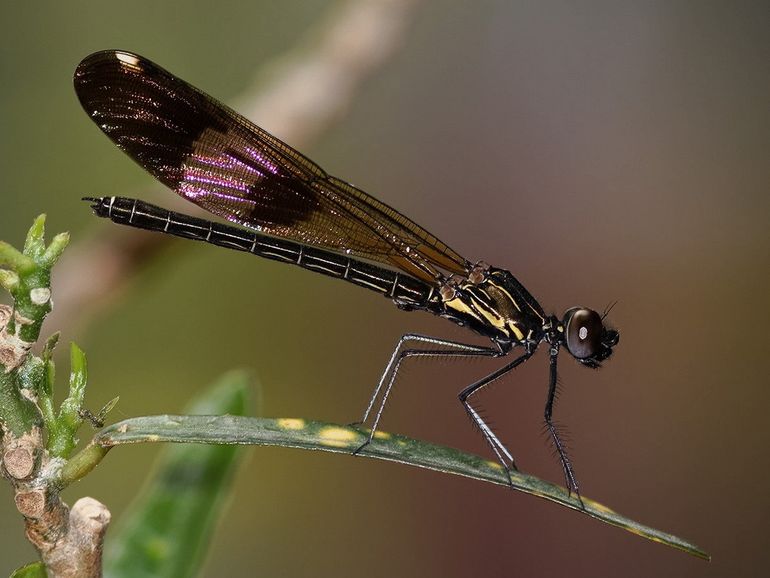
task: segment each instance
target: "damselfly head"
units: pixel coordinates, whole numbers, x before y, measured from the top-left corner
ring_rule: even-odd
[[[575,307],[566,311],[563,319],[564,333],[564,343],[571,354],[581,363],[589,367],[596,368],[612,354],[612,349],[619,341],[619,331],[605,327],[603,321],[603,317],[595,311],[587,308]]]

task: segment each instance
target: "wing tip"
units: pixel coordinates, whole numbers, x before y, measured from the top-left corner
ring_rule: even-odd
[[[76,91],[79,92],[81,87],[88,83],[89,76],[99,70],[106,68],[113,68],[125,70],[141,71],[145,69],[149,61],[141,56],[129,51],[112,49],[94,52],[81,60],[76,69],[73,79]]]

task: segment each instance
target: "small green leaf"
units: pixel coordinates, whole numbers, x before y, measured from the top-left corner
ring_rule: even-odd
[[[69,383],[69,390],[67,398],[61,403],[59,419],[67,426],[73,436],[82,423],[82,418],[80,411],[83,406],[88,375],[86,358],[84,352],[73,342],[70,349],[70,363],[71,369]]]
[[[51,383],[47,385],[41,397],[41,409],[49,432],[47,446],[52,455],[59,457],[68,458],[77,444],[77,432],[83,421],[83,407],[87,378],[87,364],[85,354],[75,343],[71,343],[70,354],[71,371],[70,375],[68,396],[62,402],[57,416],[52,420],[50,419],[51,411],[48,406],[52,403],[49,390],[53,388]],[[53,370],[53,366],[48,362],[49,370]]]
[[[45,247],[44,237],[45,235],[45,227],[46,215],[41,213],[34,221],[33,224],[28,231],[23,250],[24,254],[36,258],[43,254]]]
[[[70,349],[70,360],[71,368],[69,396],[81,403],[83,398],[87,381],[87,364],[86,357],[83,351],[73,342]],[[82,404],[78,403],[78,407]]]
[[[99,411],[97,415],[103,419],[107,418],[106,417],[118,403],[120,399],[120,396],[116,396],[106,403]]]
[[[11,574],[10,578],[47,578],[48,575],[45,566],[42,562],[35,562],[19,568]]]
[[[124,578],[152,576],[156,578],[197,576],[212,533],[229,491],[238,453],[235,447],[222,445],[202,446],[185,445],[169,448],[162,456],[150,485],[131,507],[129,517],[123,520],[117,531],[109,534],[105,556],[105,575]],[[190,407],[189,412],[243,414],[247,406],[248,378],[244,373],[229,373]]]
[[[41,257],[41,262],[51,268],[59,258],[69,243],[70,239],[69,233],[64,232],[56,235],[53,239],[50,244]]]
[[[367,439],[366,434],[352,427],[293,418],[275,419],[229,416],[187,416],[165,415],[133,418],[115,424],[100,432],[96,443],[109,447],[120,444],[151,442],[173,442],[215,444],[241,444],[280,446],[351,454]],[[453,474],[506,486],[510,486],[508,476],[499,463],[454,449],[384,432],[377,432],[372,443],[361,450],[358,455],[382,459]],[[583,513],[606,523],[617,526],[646,538],[681,550],[704,559],[709,559],[708,554],[690,542],[631,520],[590,499],[582,498],[583,505],[563,488],[522,472],[511,472],[510,478],[514,489],[548,500]]]
[[[41,355],[44,361],[50,360],[57,345],[60,338],[61,333],[58,331],[54,333],[47,339],[42,352]]]
[[[28,256],[20,252],[5,241],[0,241],[0,265],[4,266],[8,266],[14,271],[27,271],[33,269],[35,265],[34,261]]]
[[[19,275],[15,272],[10,270],[4,269],[0,269],[0,287],[2,287],[11,293],[15,291],[18,287],[20,279]]]
[[[42,391],[39,393],[46,398],[46,402],[52,403],[53,387],[55,380],[55,364],[53,360],[53,353],[60,337],[60,332],[56,332],[48,338],[41,353],[41,357],[46,368],[46,376],[41,385]]]

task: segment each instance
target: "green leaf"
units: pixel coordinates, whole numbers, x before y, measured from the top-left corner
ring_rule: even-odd
[[[13,271],[5,269],[0,269],[0,286],[7,290],[9,292],[15,291],[18,287],[20,279],[19,275]]]
[[[10,578],[47,578],[48,575],[44,564],[38,561],[19,568],[11,574]]]
[[[23,251],[25,255],[31,255],[33,258],[41,256],[45,250],[45,243],[44,239],[45,235],[45,227],[46,215],[41,213],[33,222],[33,224],[28,231]]]
[[[152,576],[156,578],[197,576],[212,533],[230,489],[232,478],[237,461],[237,448],[225,445],[211,446],[184,445],[168,449],[161,458],[152,481],[130,509],[129,517],[123,520],[119,528],[108,536],[105,558],[105,576],[125,578]],[[188,410],[195,413],[218,414],[244,414],[247,403],[248,378],[245,374],[233,372],[223,377]]]
[[[0,241],[0,265],[9,267],[15,271],[27,271],[35,267],[33,259],[19,251],[5,241]],[[13,281],[13,277],[6,277],[9,281]],[[15,284],[18,284],[18,276],[16,276]]]
[[[53,239],[50,244],[41,257],[41,261],[51,268],[59,258],[69,243],[70,239],[69,233],[65,232],[56,235]]]
[[[65,458],[69,457],[77,444],[77,432],[84,420],[83,405],[88,376],[86,357],[84,353],[75,343],[71,343],[70,352],[70,361],[71,369],[68,394],[61,405],[57,416],[53,416],[52,403],[52,380],[53,366],[50,359],[47,363],[48,376],[51,383],[46,382],[46,386],[40,392],[40,403],[42,415],[49,433],[47,443],[47,447],[53,456]]]
[[[102,430],[95,442],[108,448],[120,444],[151,442],[171,442],[217,444],[245,444],[279,446],[344,453],[350,453],[361,446],[367,435],[352,427],[293,418],[275,419],[227,416],[186,416],[165,415],[141,417],[125,420]],[[454,449],[384,432],[377,432],[372,443],[361,450],[358,455],[387,460],[489,482],[508,487],[509,479],[503,468],[496,462]],[[584,508],[575,496],[569,496],[564,488],[520,472],[511,472],[511,479],[514,489],[545,499],[586,514],[596,519],[707,560],[709,555],[690,542],[631,520],[592,500],[582,497]]]
[[[41,357],[46,363],[52,359],[54,351],[62,334],[58,331],[54,333],[47,339],[42,352],[41,353]]]
[[[59,418],[66,426],[70,430],[74,436],[82,422],[82,417],[80,413],[83,405],[88,378],[87,363],[85,353],[72,341],[70,349],[70,369],[69,390],[67,398],[61,404]]]

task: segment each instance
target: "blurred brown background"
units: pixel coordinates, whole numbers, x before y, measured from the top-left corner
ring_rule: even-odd
[[[599,372],[588,371],[562,356],[563,393],[555,413],[571,432],[574,460],[584,494],[647,524],[684,536],[713,554],[709,564],[526,495],[458,478],[370,460],[269,448],[250,451],[210,555],[207,577],[219,563],[242,576],[764,576],[769,565],[768,294],[770,290],[770,41],[767,2],[454,2],[431,0],[416,5],[398,51],[359,88],[345,114],[303,151],[324,167],[398,208],[465,255],[510,269],[551,312],[579,304],[601,309],[617,298],[610,320],[622,333],[615,357]],[[461,330],[423,314],[406,315],[372,293],[295,268],[181,240],[133,273],[120,297],[87,322],[47,328],[79,343],[89,355],[91,406],[122,396],[113,418],[180,411],[187,399],[232,366],[252,368],[263,386],[264,414],[347,422],[358,418],[397,338],[408,330],[464,339]],[[265,65],[292,48],[340,6],[322,1],[160,3],[138,0],[126,3],[6,3],[0,11],[0,238],[19,245],[35,214],[47,211],[49,232],[71,231],[74,243],[97,243],[110,225],[92,217],[81,195],[127,194],[170,206],[173,199],[104,138],[79,107],[70,82],[78,60],[97,49],[124,48],[144,55],[224,101],[232,101]],[[416,362],[407,369],[396,390],[382,428],[477,452],[488,452],[462,412],[455,393],[495,363]],[[540,431],[548,380],[544,351],[486,395],[483,403],[525,470],[562,484],[559,467]],[[90,494],[109,505],[117,522],[146,477],[158,447],[116,449],[96,472],[66,492],[68,501]],[[0,492],[0,576],[35,558],[8,490]],[[63,346],[59,359],[60,383],[69,372]],[[60,313],[76,321],[87,307]],[[253,120],[273,131],[270,117]]]

